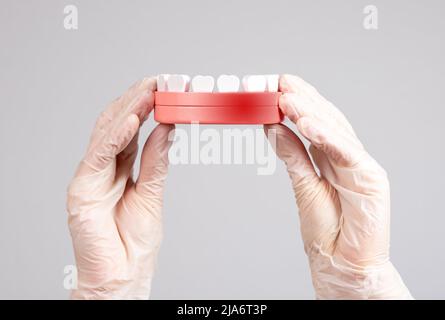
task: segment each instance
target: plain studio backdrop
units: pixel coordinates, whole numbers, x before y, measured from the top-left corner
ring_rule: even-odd
[[[295,73],[306,79],[346,114],[367,149],[388,171],[392,189],[391,258],[415,298],[445,298],[445,218],[443,194],[445,187],[444,115],[445,37],[444,1],[436,1],[287,1],[37,1],[0,0],[0,147],[0,298],[48,298],[65,299],[70,295],[63,285],[65,266],[75,264],[67,223],[66,188],[83,154],[96,118],[108,103],[143,76],[161,73],[183,73],[194,75]],[[258,176],[254,165],[177,165],[171,167],[166,185],[163,211],[165,232],[152,291],[152,299],[179,298],[314,298],[310,272],[299,232],[298,212],[285,167],[280,161],[274,175]],[[370,3],[378,8],[378,30],[365,30],[363,9]],[[65,30],[64,25],[64,7],[71,4],[78,8],[78,30]],[[140,144],[144,142],[155,123],[151,118],[141,131]]]

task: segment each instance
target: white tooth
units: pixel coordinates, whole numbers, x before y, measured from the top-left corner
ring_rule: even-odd
[[[168,90],[170,92],[187,92],[189,91],[190,77],[187,75],[180,75],[176,74],[174,75],[170,75],[167,82]]]
[[[159,74],[157,78],[157,91],[168,91],[168,89],[167,82],[170,75],[168,74]]]
[[[215,82],[213,77],[211,76],[206,76],[196,75],[192,80],[192,91],[195,92],[213,92]]]
[[[246,92],[248,91],[247,88],[248,87],[247,84],[247,80],[250,75],[247,75],[243,76],[241,83],[242,87],[242,90]]]
[[[279,75],[273,74],[275,75],[268,75],[266,76],[267,80],[267,90],[265,91],[272,92],[276,92],[278,91],[279,81]]]
[[[237,92],[239,89],[240,81],[238,77],[234,75],[220,75],[217,80],[217,87],[219,92]]]
[[[243,83],[244,91],[249,92],[263,92],[266,90],[267,80],[266,82],[266,77],[262,75],[248,75],[250,76],[245,76],[243,79]]]

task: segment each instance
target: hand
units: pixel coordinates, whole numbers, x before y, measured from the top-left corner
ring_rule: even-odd
[[[151,281],[162,234],[161,216],[163,184],[167,174],[169,141],[168,134],[175,127],[171,125],[158,125],[147,140],[142,152],[139,178],[134,182],[132,178],[132,171],[138,148],[138,130],[153,108],[156,78],[147,78],[132,86],[124,95],[114,101],[100,116],[93,131],[87,153],[81,163],[69,187],[67,205],[69,216],[69,226],[73,242],[78,272],[78,289],[72,292],[72,298],[79,299],[147,299],[150,292]]]
[[[302,142],[290,129],[283,125],[265,125],[266,134],[271,129],[276,129],[276,153],[286,164],[292,183],[299,212],[302,237],[309,260],[316,296],[320,299],[397,299],[412,298],[399,275],[389,259],[390,192],[386,172],[365,150],[345,116],[331,103],[322,97],[315,88],[296,76],[284,75],[280,79],[280,91],[284,93],[280,98],[279,106],[283,113],[296,125],[298,132],[312,144],[309,149],[314,163],[320,171],[320,177],[316,172],[313,164]]]

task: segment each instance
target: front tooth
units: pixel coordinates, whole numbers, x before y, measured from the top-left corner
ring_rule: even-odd
[[[267,80],[267,91],[270,92],[276,92],[278,91],[279,81],[279,75],[274,74],[272,75],[268,75],[266,76]]]
[[[168,91],[168,87],[167,82],[170,75],[168,74],[159,74],[157,78],[157,91]]]
[[[219,92],[237,92],[239,89],[240,81],[238,77],[234,75],[220,75],[217,80],[217,87]]]
[[[189,91],[190,77],[187,75],[182,75],[176,74],[174,75],[170,75],[168,78],[167,84],[167,88],[169,92],[185,92]]]
[[[192,91],[195,92],[213,92],[214,86],[214,78],[211,76],[206,76],[196,75],[192,80]]]
[[[266,77],[262,75],[248,75],[243,78],[243,85],[244,91],[249,92],[264,92],[266,89],[267,84]]]
[[[248,88],[247,82],[247,78],[248,80],[249,75],[245,75],[245,77],[244,75],[241,82],[242,88],[242,90],[246,92],[247,92],[247,86]]]

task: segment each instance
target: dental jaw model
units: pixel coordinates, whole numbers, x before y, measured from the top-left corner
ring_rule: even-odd
[[[278,90],[279,75],[248,75],[243,77],[242,82],[236,75],[220,75],[216,81],[210,76],[197,75],[192,79],[187,75],[171,75],[163,74],[158,76],[157,89],[155,96],[155,120],[161,123],[179,123],[188,124],[192,123],[213,124],[268,124],[279,123],[283,121],[283,116],[278,107],[279,98],[281,94]]]

